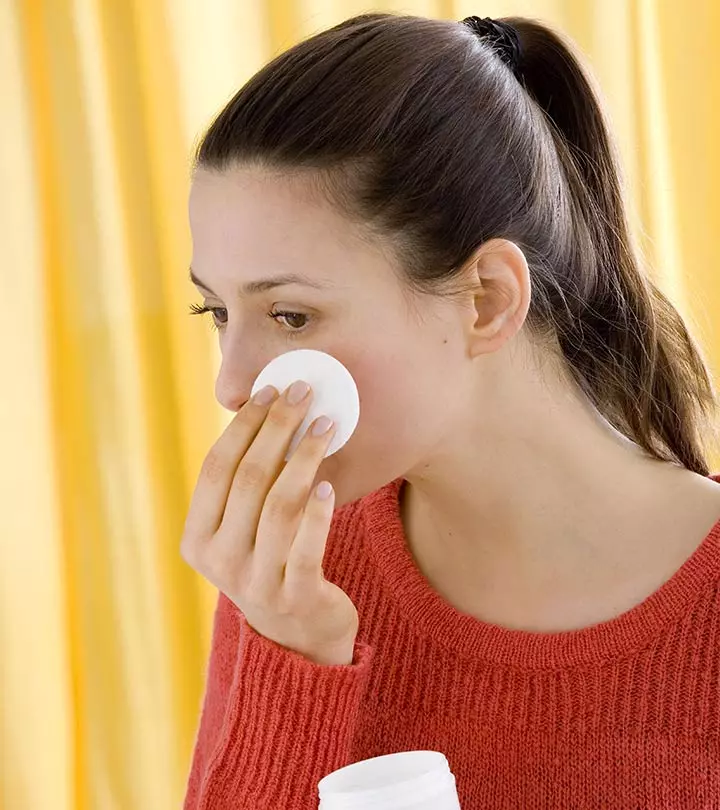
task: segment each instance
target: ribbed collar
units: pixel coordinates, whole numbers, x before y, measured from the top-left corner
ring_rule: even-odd
[[[399,495],[404,479],[400,478],[362,499],[361,505],[370,553],[374,558],[389,596],[417,630],[457,654],[500,664],[532,669],[558,668],[581,665],[598,665],[644,647],[657,635],[688,612],[706,589],[711,588],[720,580],[720,519],[691,555],[667,582],[634,608],[608,621],[581,629],[555,633],[540,633],[509,629],[481,621],[457,610],[433,589],[417,567],[408,547],[400,514]],[[719,474],[711,477],[720,483]]]

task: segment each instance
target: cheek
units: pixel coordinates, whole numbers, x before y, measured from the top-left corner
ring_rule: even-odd
[[[415,468],[435,449],[452,422],[448,417],[452,397],[459,392],[449,390],[448,379],[460,379],[460,369],[442,340],[429,347],[410,337],[394,342],[386,337],[373,347],[368,340],[359,352],[355,347],[328,346],[323,348],[336,357],[348,368],[356,382],[360,396],[360,419],[357,429],[347,444],[337,453],[325,460],[319,469],[316,483],[326,476],[336,488],[339,505],[358,498]]]
[[[442,413],[442,403],[437,399],[438,387],[443,388],[442,380],[438,378],[438,370],[444,375],[444,363],[428,363],[423,360],[427,355],[417,350],[410,356],[400,354],[388,346],[379,348],[373,353],[365,352],[361,355],[341,357],[337,355],[353,375],[360,395],[360,422],[353,438],[355,447],[371,449],[375,452],[423,443],[423,434],[435,431],[435,416]]]
[[[360,418],[357,428],[346,445],[322,463],[314,484],[318,483],[324,477],[329,479],[336,488],[336,505],[338,506],[375,490],[414,467],[423,454],[422,447],[428,443],[415,427],[420,424],[428,431],[432,429],[426,420],[422,419],[417,410],[422,407],[422,397],[413,384],[414,374],[398,374],[398,363],[380,354],[376,357],[353,361],[336,354],[353,375],[360,395]]]
[[[448,394],[447,380],[459,380],[463,354],[457,340],[456,325],[444,310],[424,312],[419,319],[415,313],[408,313],[406,302],[391,288],[384,295],[376,294],[371,301],[361,301],[334,340],[320,347],[339,359],[351,373],[357,385],[360,397],[360,422],[353,438],[371,431],[392,443],[394,436],[400,436],[409,430],[418,431],[418,419],[424,424],[432,423],[427,414],[442,409]]]

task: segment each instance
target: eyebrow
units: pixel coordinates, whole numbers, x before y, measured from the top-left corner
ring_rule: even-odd
[[[331,283],[312,279],[302,274],[286,274],[273,277],[265,278],[246,283],[240,289],[241,294],[245,296],[249,296],[267,291],[276,287],[294,284],[319,289],[327,289],[333,286]],[[196,276],[191,266],[189,277],[191,282],[200,288],[215,295],[208,285]]]

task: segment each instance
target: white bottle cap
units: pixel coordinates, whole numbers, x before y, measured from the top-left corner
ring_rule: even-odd
[[[270,361],[257,377],[252,387],[251,396],[267,385],[272,385],[281,393],[296,380],[303,380],[311,386],[313,393],[312,403],[303,422],[293,438],[286,458],[287,462],[311,424],[317,417],[325,415],[335,422],[335,433],[326,452],[325,457],[332,455],[346,443],[357,426],[360,410],[358,389],[350,373],[340,361],[325,352],[307,349],[299,349],[282,354]]]
[[[383,755],[353,763],[334,771],[320,780],[318,787],[320,801],[319,810],[460,810],[455,777],[444,754],[440,752],[425,750],[412,750]]]

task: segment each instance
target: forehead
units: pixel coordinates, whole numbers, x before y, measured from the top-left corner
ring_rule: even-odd
[[[352,223],[316,190],[308,177],[290,175],[243,167],[230,169],[221,172],[199,169],[195,174],[190,191],[189,214],[196,263],[212,262],[218,257],[253,260],[263,254],[268,260],[272,257],[283,264],[300,260],[326,265],[349,253],[368,252],[379,253],[379,249],[356,224]]]
[[[390,246],[349,220],[317,190],[317,186],[308,178],[243,167],[220,172],[199,169],[194,176],[190,194],[189,209],[193,248],[191,264],[196,273],[219,295],[257,279],[297,273],[335,288],[335,295],[350,296],[354,304],[382,302],[388,306],[402,305],[406,294],[401,272]]]

